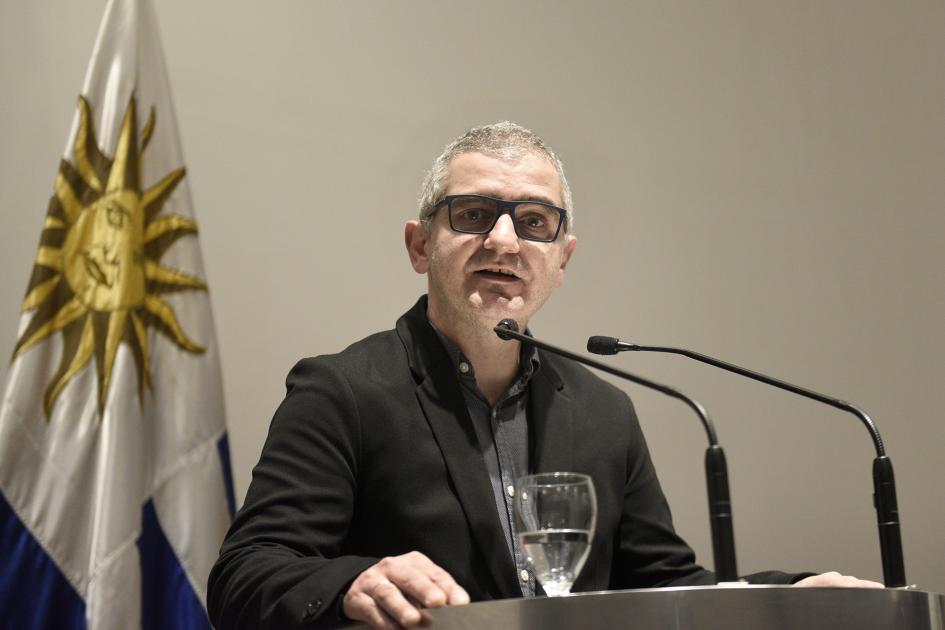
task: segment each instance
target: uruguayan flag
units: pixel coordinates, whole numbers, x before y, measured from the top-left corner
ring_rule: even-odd
[[[195,222],[153,10],[147,0],[110,0],[104,16],[42,228],[39,247],[22,307],[22,316],[0,414],[0,628],[209,628],[205,607],[206,580],[233,511],[219,359]]]

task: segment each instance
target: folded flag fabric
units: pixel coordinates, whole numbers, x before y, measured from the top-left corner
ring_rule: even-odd
[[[26,295],[0,413],[0,625],[4,628],[210,628],[205,610],[206,580],[234,510],[218,351],[194,216],[153,9],[147,0],[110,0],[97,38],[67,145],[55,181]]]

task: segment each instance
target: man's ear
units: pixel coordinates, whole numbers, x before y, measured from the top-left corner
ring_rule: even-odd
[[[568,234],[570,235],[566,235],[566,240],[558,271],[556,286],[560,287],[563,283],[564,273],[565,269],[569,262],[576,246],[577,239],[575,235]]]
[[[429,270],[429,260],[427,252],[427,246],[430,236],[419,220],[411,220],[406,222],[404,230],[404,237],[406,249],[413,268],[417,273],[424,274]]]

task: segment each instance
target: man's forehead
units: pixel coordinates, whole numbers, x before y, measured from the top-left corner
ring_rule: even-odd
[[[527,199],[544,200],[559,206],[563,204],[560,178],[554,165],[548,157],[535,151],[528,151],[514,156],[500,156],[475,152],[467,152],[454,157],[448,165],[445,192],[451,194],[476,193],[510,199]]]

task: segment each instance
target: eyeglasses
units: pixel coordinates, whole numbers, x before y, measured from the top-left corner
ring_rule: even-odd
[[[442,206],[448,206],[449,225],[455,232],[474,234],[485,234],[491,232],[500,217],[506,213],[510,215],[517,237],[527,240],[541,242],[554,242],[566,215],[566,210],[546,203],[534,201],[508,201],[481,195],[448,195],[435,204],[429,218]]]

